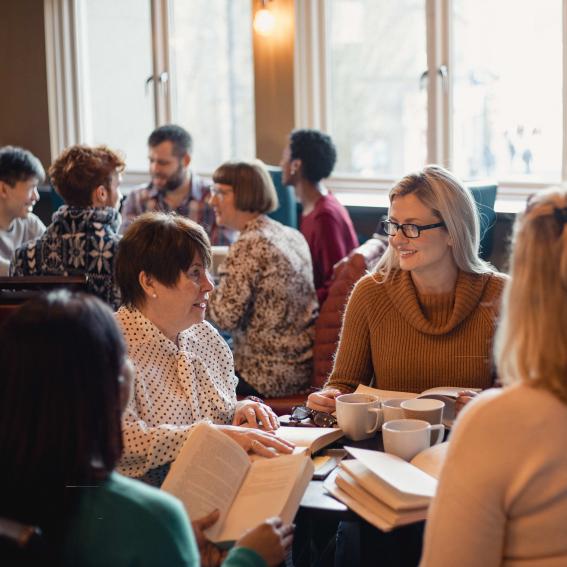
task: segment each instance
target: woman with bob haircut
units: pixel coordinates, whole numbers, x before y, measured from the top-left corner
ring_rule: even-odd
[[[238,393],[275,397],[298,393],[307,387],[312,377],[312,349],[317,305],[310,252],[307,244],[300,232],[265,216],[278,207],[277,195],[269,173],[261,161],[248,162],[227,162],[214,171],[210,202],[213,207],[218,225],[240,231],[239,237],[230,248],[226,261],[218,268],[219,282],[209,302],[209,316],[221,328],[230,332],[233,338],[236,373],[239,378]]]
[[[447,457],[427,524],[422,567],[520,565],[527,567],[546,565],[567,565],[567,540],[565,536],[565,522],[567,518],[567,454],[564,447],[567,434],[567,210],[567,190],[558,188],[540,191],[530,199],[526,211],[516,219],[511,260],[511,276],[504,293],[502,319],[495,338],[495,357],[499,376],[505,387],[484,392],[462,412],[453,431]]]
[[[371,384],[380,389],[413,392],[439,386],[485,389],[493,385],[495,376],[490,361],[490,352],[501,295],[506,277],[496,272],[478,256],[480,237],[478,214],[471,194],[451,172],[432,164],[418,173],[408,175],[390,190],[389,218],[382,224],[389,237],[389,247],[379,262],[375,272],[364,277],[356,284],[348,303],[333,371],[323,391],[309,395],[308,406],[323,411],[334,411],[336,395],[354,390],[358,384]],[[461,399],[461,404],[468,400],[467,396]]]
[[[2,377],[0,381],[0,453],[3,457],[0,474],[0,526],[31,527],[41,530],[41,542],[26,553],[6,545],[2,546],[2,559],[10,566],[29,559],[29,564],[82,565],[184,565],[197,567],[200,563],[196,541],[182,503],[170,495],[116,473],[114,469],[122,451],[121,412],[130,396],[133,371],[127,359],[125,345],[110,309],[94,296],[70,293],[64,290],[28,301],[0,328]],[[285,556],[292,537],[292,528],[275,518],[265,522],[242,538],[226,558],[225,566],[276,565]]]
[[[244,423],[270,431],[278,427],[277,418],[270,408],[256,399],[236,400],[236,381],[232,354],[227,344],[210,324],[204,320],[209,295],[213,288],[208,272],[211,261],[211,251],[208,238],[203,228],[189,219],[171,214],[153,212],[141,215],[127,229],[121,241],[115,264],[115,273],[124,304],[115,315],[126,340],[129,356],[137,370],[133,397],[125,411],[123,423],[125,448],[119,466],[122,473],[160,486],[171,463],[177,456],[193,424],[204,419],[213,422],[244,448],[268,457],[274,455],[270,447],[285,452],[291,452],[290,446],[273,436],[256,429],[245,429],[235,426]]]

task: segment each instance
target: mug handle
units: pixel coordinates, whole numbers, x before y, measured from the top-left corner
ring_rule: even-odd
[[[443,424],[439,424],[431,425],[430,423],[429,427],[430,435],[430,440],[431,438],[431,432],[435,430],[437,430],[440,432],[437,436],[436,442],[429,446],[434,446],[439,444],[443,441],[444,435],[445,427]]]
[[[383,420],[383,410],[380,408],[369,408],[368,411],[376,414],[376,419],[373,427],[372,427],[365,432],[368,434],[375,433],[382,424]]]

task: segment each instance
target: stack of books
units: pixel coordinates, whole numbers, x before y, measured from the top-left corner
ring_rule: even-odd
[[[344,447],[355,459],[343,460],[337,470],[328,477],[324,485],[327,491],[345,504],[357,514],[382,531],[389,531],[397,527],[426,519],[429,505],[436,492],[438,477],[447,451],[447,442],[424,450],[408,463],[396,456],[376,451]]]

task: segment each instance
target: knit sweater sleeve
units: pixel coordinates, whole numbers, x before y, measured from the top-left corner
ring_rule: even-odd
[[[373,309],[371,305],[376,283],[372,274],[362,278],[356,285],[349,299],[345,313],[341,334],[333,370],[325,387],[333,387],[345,392],[354,391],[359,384],[370,384],[373,376],[373,369],[370,339],[369,309]]]

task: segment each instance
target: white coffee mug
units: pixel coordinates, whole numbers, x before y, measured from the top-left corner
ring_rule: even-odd
[[[405,398],[390,398],[392,399],[383,400],[382,402],[383,416],[384,422],[396,419],[402,419],[405,417],[403,408],[401,408],[401,403],[407,399]]]
[[[410,419],[417,419],[424,420],[433,425],[436,424],[442,423],[443,413],[445,404],[442,400],[423,398],[415,398],[405,400],[400,404],[404,412],[404,417]]]
[[[443,439],[443,434],[444,426],[441,424],[432,425],[425,421],[413,419],[400,419],[385,422],[382,427],[382,433],[385,452],[396,455],[404,460],[409,461],[420,452],[432,445],[439,444]],[[431,439],[432,437],[431,432],[439,431],[436,441],[432,443]]]
[[[383,416],[379,398],[371,395],[354,393],[341,395],[336,398],[336,412],[338,425],[343,431],[346,437],[354,441],[358,441],[372,437],[383,422]]]

